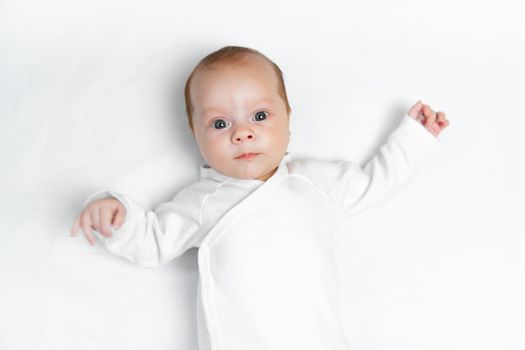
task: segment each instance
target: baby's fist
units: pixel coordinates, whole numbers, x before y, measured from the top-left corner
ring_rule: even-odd
[[[436,113],[429,106],[424,104],[419,100],[414,106],[412,106],[408,112],[408,115],[413,118],[419,122],[429,131],[435,136],[438,136],[441,131],[449,125],[449,122],[446,118],[445,113],[440,111]]]
[[[95,201],[86,206],[82,212],[78,215],[70,232],[72,236],[76,236],[79,229],[82,228],[85,237],[91,245],[95,245],[95,238],[92,232],[93,229],[99,232],[104,236],[110,238],[112,235],[110,227],[112,226],[118,229],[124,223],[126,210],[122,203],[115,198],[104,198]]]

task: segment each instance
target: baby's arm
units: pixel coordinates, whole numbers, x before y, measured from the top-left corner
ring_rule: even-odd
[[[200,209],[197,201],[188,201],[187,191],[181,191],[172,201],[160,204],[154,211],[147,210],[127,195],[105,190],[92,195],[86,200],[85,209],[77,218],[71,232],[74,236],[81,226],[89,241],[95,242],[90,232],[93,229],[101,233],[100,237],[109,251],[140,266],[151,267],[166,263],[192,247],[198,246],[201,231],[199,220]],[[110,225],[114,226],[113,235],[111,232]],[[97,220],[97,210],[100,213]]]
[[[315,160],[300,160],[293,163],[294,172],[309,178],[327,197],[331,199],[338,210],[345,216],[353,215],[375,206],[386,200],[404,185],[418,167],[436,151],[441,142],[427,126],[436,131],[440,131],[449,124],[447,120],[441,119],[436,123],[437,115],[432,118],[432,114],[419,102],[411,108],[396,130],[391,133],[387,141],[373,157],[362,167],[351,161],[340,161],[334,162]],[[424,115],[418,115],[421,111]],[[443,114],[440,118],[445,118]]]

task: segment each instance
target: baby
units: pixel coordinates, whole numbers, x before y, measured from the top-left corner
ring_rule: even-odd
[[[166,263],[193,247],[198,247],[199,279],[197,301],[198,340],[200,350],[281,350],[285,349],[340,350],[350,348],[339,323],[336,263],[334,252],[336,245],[335,229],[342,219],[378,204],[390,197],[439,146],[438,134],[449,124],[443,112],[436,112],[419,101],[413,106],[376,155],[362,167],[349,161],[297,160],[288,155],[290,109],[281,71],[277,65],[259,51],[237,46],[227,46],[203,58],[190,74],[185,87],[186,109],[191,130],[206,163],[200,169],[200,180],[180,190],[171,201],[159,205],[151,212],[125,194],[106,190],[91,194],[70,231],[74,237],[81,227],[85,238],[93,245],[97,235],[112,253],[141,266],[151,267]]]

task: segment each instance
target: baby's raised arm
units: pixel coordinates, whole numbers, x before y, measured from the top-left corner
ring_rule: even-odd
[[[443,112],[434,113],[429,106],[423,104],[419,101],[408,112],[396,130],[391,133],[386,143],[380,147],[379,153],[375,155],[362,167],[351,161],[340,161],[332,162],[328,161],[306,160],[295,161],[293,165],[293,171],[310,179],[323,192],[334,201],[335,205],[344,216],[354,215],[379,204],[387,199],[403,186],[417,169],[435,152],[441,143],[437,136],[449,123]]]
[[[116,230],[124,223],[126,216],[126,210],[123,204],[116,198],[103,198],[95,201],[87,205],[76,218],[76,219],[71,230],[71,236],[76,236],[80,228],[81,228],[87,240],[91,245],[95,245],[95,238],[92,231],[96,230],[106,237],[111,237],[112,233],[110,227],[113,226]]]

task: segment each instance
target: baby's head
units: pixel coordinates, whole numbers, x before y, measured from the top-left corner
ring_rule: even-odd
[[[234,46],[227,46],[204,57],[193,70],[186,83],[185,90],[186,109],[190,126],[203,157],[210,166],[222,174],[236,178],[266,180],[273,174],[286,152],[289,140],[289,117],[291,110],[288,101],[281,71],[278,66],[260,52],[249,48]]]

